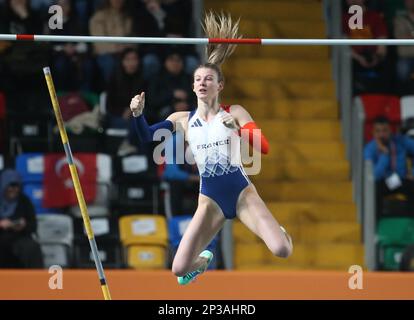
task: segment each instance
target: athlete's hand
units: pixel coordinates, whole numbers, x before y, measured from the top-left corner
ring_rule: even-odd
[[[222,123],[227,127],[231,129],[239,129],[239,127],[236,122],[236,121],[232,115],[230,113],[226,112],[222,115],[221,119]]]
[[[145,104],[145,92],[140,93],[142,94],[137,95],[133,98],[132,99],[130,104],[130,108],[134,117],[137,117],[141,115],[143,111]]]

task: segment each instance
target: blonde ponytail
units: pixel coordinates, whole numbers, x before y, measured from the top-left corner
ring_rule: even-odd
[[[230,14],[225,15],[223,12],[219,15],[215,14],[215,13],[211,11],[206,14],[204,21],[203,28],[208,38],[235,38],[239,39],[243,37],[238,34],[239,30],[239,26],[240,18],[234,24]],[[207,64],[213,64],[219,67],[223,64],[226,59],[235,51],[236,45],[234,44],[208,44],[206,50]]]

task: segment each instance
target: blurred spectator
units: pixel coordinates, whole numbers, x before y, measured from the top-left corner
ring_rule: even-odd
[[[106,107],[107,111],[107,127],[114,128],[120,128],[124,129],[130,126],[131,113],[129,105],[131,98],[142,91],[146,91],[146,82],[143,80],[140,59],[138,53],[135,49],[127,48],[121,55],[119,65],[117,69],[112,76],[107,91],[107,103]]]
[[[135,13],[134,18],[134,23],[133,32],[135,36],[142,37],[163,37],[165,34],[164,30],[165,26],[166,13],[162,8],[159,0],[143,0],[134,2],[135,7],[133,11]],[[148,79],[157,74],[161,68],[161,63],[160,58],[162,47],[155,45],[142,45],[138,47],[141,55],[142,55],[143,69],[143,74],[146,79]]]
[[[194,70],[200,65],[200,61],[199,56],[194,45],[170,45],[169,49],[179,53],[183,57],[184,61],[184,70],[188,75],[193,76]],[[167,21],[168,25],[166,29],[166,37],[170,37],[183,38],[189,34],[186,29],[187,27],[184,22],[177,18],[172,18]]]
[[[186,215],[191,214],[196,210],[199,184],[199,177],[197,167],[194,160],[191,157],[191,152],[187,144],[184,139],[184,134],[180,131],[176,131],[171,138],[166,141],[165,150],[165,161],[166,163],[163,175],[163,179],[169,183],[170,187],[170,200],[172,215]],[[189,111],[189,106],[186,100],[175,99],[173,105],[173,110],[170,112]],[[185,154],[178,154],[179,150],[183,150]],[[185,156],[188,152],[190,155]]]
[[[389,120],[385,117],[377,117],[374,122],[373,133],[373,140],[366,145],[364,151],[364,156],[365,160],[371,160],[373,164],[376,184],[376,204],[378,213],[382,213],[382,202],[385,196],[392,194],[403,194],[412,206],[414,202],[414,187],[413,172],[408,172],[407,165],[407,159],[414,157],[414,140],[406,136],[398,135],[393,136],[392,134]]]
[[[53,45],[53,74],[56,87],[58,90],[69,91],[78,91],[76,90],[91,91],[93,88],[93,78],[94,68],[93,61],[89,55],[88,51],[88,47],[86,43],[74,43],[66,42]],[[82,29],[82,25],[79,21],[73,6],[75,0],[59,0],[56,4],[62,7],[63,15],[63,29],[57,29],[51,30],[51,35],[83,35],[86,33]]]
[[[142,37],[158,37],[175,36],[179,37],[188,36],[190,32],[190,27],[192,20],[192,5],[191,1],[185,0],[143,0],[139,1],[135,1],[133,10],[134,14],[134,35]],[[163,47],[155,45],[141,45],[139,49],[142,56],[144,77],[148,79],[157,74],[161,68],[161,62],[163,58]],[[189,70],[193,66],[191,58],[194,53],[191,46],[186,46],[186,53],[190,47],[191,54],[188,56]]]
[[[38,89],[44,87],[44,79],[42,69],[49,62],[49,48],[46,43],[26,42],[15,42],[7,44],[3,43],[3,50],[0,59],[4,64],[4,72],[3,76],[8,78],[5,84],[8,100],[7,105],[9,110],[15,111],[24,108],[26,112],[30,109],[36,109],[38,114],[44,100],[48,101],[48,93]],[[19,34],[38,34],[42,32],[42,22],[38,15],[30,8],[28,0],[7,0],[3,17],[0,18],[0,33]],[[38,102],[42,99],[42,103]],[[47,103],[45,108],[48,108]]]
[[[127,48],[121,55],[118,68],[113,75],[107,90],[108,95],[106,104],[107,114],[105,121],[105,126],[110,128],[123,129],[128,129],[128,137],[123,141],[118,150],[118,156],[124,156],[131,153],[137,152],[139,145],[136,140],[136,135],[133,121],[131,121],[132,115],[129,106],[131,97],[141,92],[146,91],[147,87],[147,83],[143,78],[140,58],[137,49]]]
[[[176,32],[185,36],[195,36],[191,29],[193,20],[192,21],[193,12],[192,1],[186,0],[161,0],[162,7],[163,7],[167,14],[166,23],[166,33],[172,32],[171,29],[173,25]]]
[[[171,104],[174,98],[189,101],[190,105],[194,103],[191,87],[191,77],[184,72],[183,63],[183,59],[179,53],[172,51],[165,57],[164,67],[159,74],[150,81],[147,98],[148,106],[146,115],[150,121],[154,121],[155,122],[165,118],[169,113],[171,109]]]
[[[127,10],[124,0],[106,0],[102,9],[98,10],[92,17],[90,20],[90,34],[93,36],[130,36],[132,31],[132,19]],[[131,45],[127,45],[114,43],[94,43],[94,52],[96,56],[97,62],[106,84],[108,83],[116,62],[116,54],[117,54],[127,47],[131,47]]]
[[[39,34],[42,30],[42,25],[40,17],[31,9],[29,0],[7,0],[5,4],[4,15],[0,21],[2,33],[19,34]]]
[[[389,65],[386,60],[387,52],[386,46],[353,46],[352,50],[354,81],[354,93],[357,94],[364,92],[388,92],[390,86],[392,73],[389,69]],[[343,30],[345,35],[352,39],[384,39],[388,37],[388,32],[386,24],[383,17],[377,12],[369,10],[366,5],[366,0],[347,0],[347,6],[357,5],[363,7],[363,29],[356,29],[354,30],[349,27],[350,15],[347,10],[343,16]]]
[[[394,31],[394,35],[396,39],[414,39],[414,0],[405,0],[405,5],[407,12],[403,14],[398,15],[395,19]],[[414,46],[399,46],[398,49],[397,76],[401,84],[406,84],[410,81],[414,80]],[[412,86],[414,82],[411,82],[411,86]]]
[[[39,244],[32,237],[36,232],[37,226],[34,208],[30,201],[21,191],[21,182],[19,174],[15,170],[8,169],[3,172],[0,179],[0,190],[1,194],[0,201],[0,268],[43,268],[43,258]]]

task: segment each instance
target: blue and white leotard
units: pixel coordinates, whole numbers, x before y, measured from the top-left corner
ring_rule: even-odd
[[[198,168],[200,176],[200,193],[214,200],[222,210],[226,219],[232,219],[236,217],[236,208],[238,199],[241,192],[251,183],[243,168],[240,156],[240,138],[235,129],[231,129],[225,126],[220,119],[220,115],[226,111],[222,107],[212,121],[206,122],[194,111],[190,113],[188,125],[188,141]]]

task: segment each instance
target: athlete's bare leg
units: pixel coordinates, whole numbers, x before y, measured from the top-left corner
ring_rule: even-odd
[[[264,241],[271,252],[276,256],[285,258],[291,255],[293,249],[292,238],[282,230],[279,224],[274,217],[258,194],[255,187],[251,184],[242,191],[239,197],[237,205],[237,215],[242,222],[253,232]]]
[[[225,222],[225,218],[219,206],[212,200],[210,198],[200,194],[199,197],[198,207],[192,219],[183,236],[173,261],[172,270],[176,276],[182,276],[199,268],[206,262],[206,259],[199,257],[199,255],[211,241],[220,230]]]

